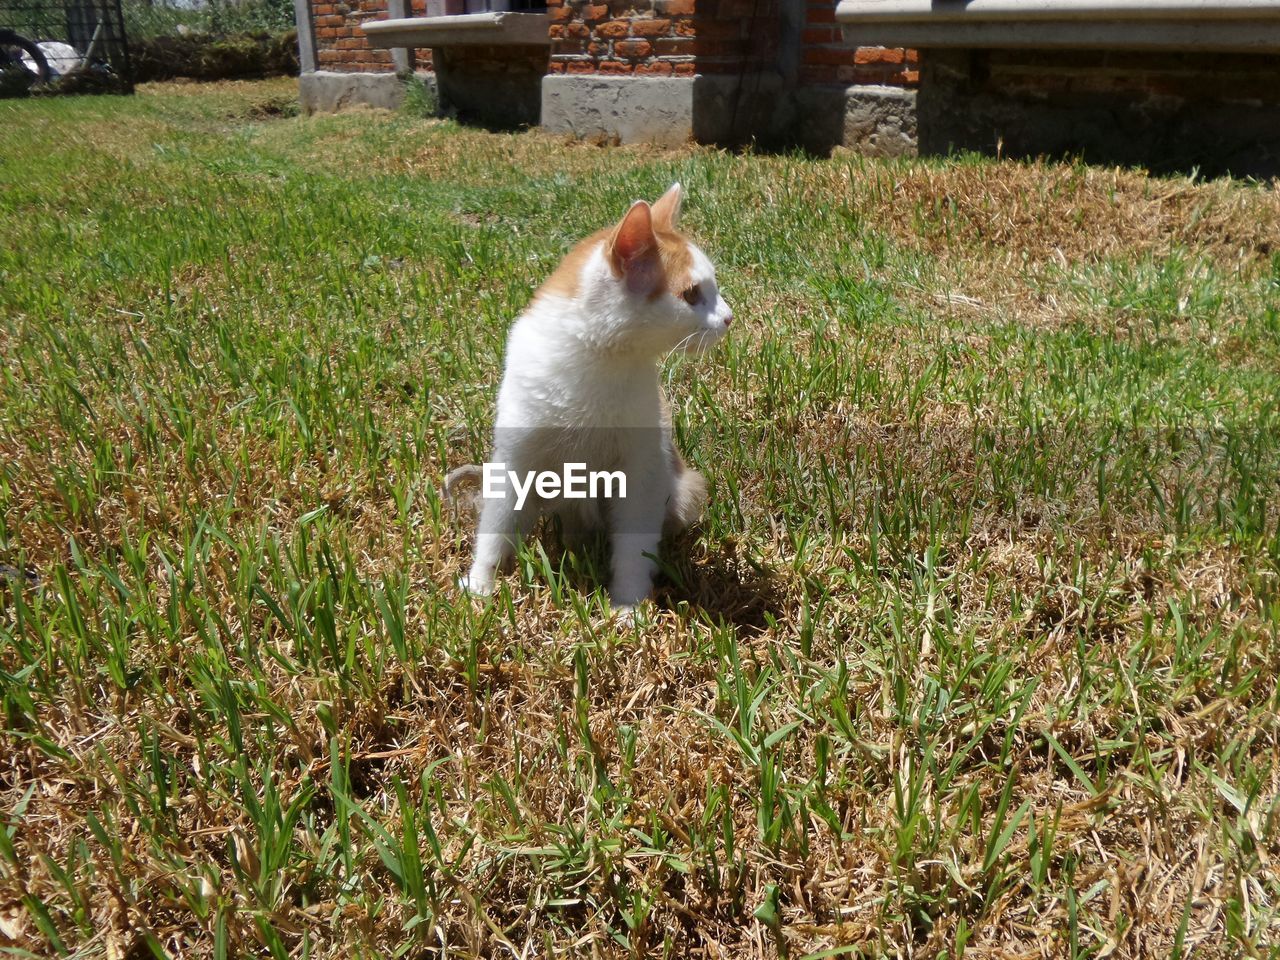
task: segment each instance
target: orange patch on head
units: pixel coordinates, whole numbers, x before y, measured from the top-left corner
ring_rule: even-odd
[[[598,231],[573,247],[550,276],[535,293],[535,298],[542,296],[556,296],[572,299],[578,297],[583,269],[592,255],[614,228],[608,227]]]
[[[647,292],[650,301],[666,291],[678,297],[692,285],[693,258],[688,240],[675,230],[674,223],[679,215],[681,190],[677,183],[652,207],[642,202],[635,203],[619,223],[598,231],[575,246],[535,294],[535,299],[542,296],[556,296],[573,299],[579,295],[583,270],[590,257],[601,247],[615,276],[625,277],[634,292]]]

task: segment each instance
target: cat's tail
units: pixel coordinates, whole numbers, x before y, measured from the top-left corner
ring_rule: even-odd
[[[481,467],[475,464],[466,464],[451,471],[445,476],[441,492],[442,502],[455,504],[459,503],[459,493],[464,487],[480,485],[483,475]]]
[[[666,522],[670,532],[674,533],[684,530],[698,521],[708,500],[708,488],[705,478],[698,471],[688,467],[678,453],[674,455],[675,477],[674,490],[667,504]]]

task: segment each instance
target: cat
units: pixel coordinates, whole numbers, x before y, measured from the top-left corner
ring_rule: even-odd
[[[625,495],[611,499],[532,495],[520,510],[512,493],[482,498],[472,566],[459,585],[475,596],[493,594],[496,573],[509,565],[519,544],[542,515],[557,514],[571,533],[603,528],[609,532],[612,566],[608,589],[611,606],[626,617],[651,594],[660,538],[695,523],[707,499],[705,479],[685,464],[673,442],[670,413],[661,389],[659,369],[663,356],[677,349],[700,354],[723,339],[734,316],[718,288],[714,267],[706,255],[677,229],[683,193],[677,182],[653,205],[637,200],[617,224],[602,229],[574,247],[535,295],[509,331],[503,377],[498,395],[491,466],[521,477],[574,464],[602,472],[619,471],[625,480]],[[446,480],[445,494],[464,480],[476,480],[485,472],[470,464],[453,471]]]

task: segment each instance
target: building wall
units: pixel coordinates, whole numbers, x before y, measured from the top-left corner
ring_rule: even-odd
[[[804,85],[866,84],[913,87],[919,83],[919,57],[917,51],[882,47],[853,47],[845,43],[835,17],[835,3],[824,0],[806,0],[804,27],[802,35],[802,62],[800,81]]]
[[[704,142],[781,144],[801,142],[816,149],[872,142],[872,152],[898,153],[911,150],[910,92],[919,78],[914,51],[845,46],[835,20],[836,0],[548,0],[550,49],[451,47],[436,73],[442,103],[462,116],[500,123],[544,123],[549,129],[604,140],[659,139],[678,143],[690,137]],[[387,0],[310,0],[315,28],[317,69],[326,75],[314,79],[340,91],[324,103],[344,104],[364,96],[336,74],[392,73],[392,52],[371,48],[359,27],[363,22],[387,16]],[[906,96],[852,107],[848,88],[861,85],[905,91]],[[497,83],[510,73],[509,93],[520,109],[495,113]],[[670,82],[668,87],[638,84],[621,91],[608,85],[628,78]],[[430,50],[416,51],[416,69],[431,69]],[[425,15],[426,0],[412,0],[413,15]],[[697,77],[692,89],[679,84]]]
[[[917,52],[874,47],[854,48],[845,44],[835,18],[835,0],[801,0],[793,5],[781,0],[611,0],[597,3],[590,0],[550,0],[553,73],[662,76],[721,75],[776,67],[785,56],[787,7],[803,6],[801,30],[794,39],[799,49],[799,83],[813,85],[881,84],[911,87],[919,81]]]
[[[780,55],[780,35],[778,28],[783,0],[614,0],[598,3],[587,0],[549,0],[551,50],[550,73],[657,76],[691,76],[695,74],[732,74],[773,65]],[[910,87],[918,82],[918,60],[916,52],[875,47],[853,48],[844,44],[835,19],[835,0],[802,0],[804,10],[799,81],[805,84],[880,84]],[[311,5],[316,39],[318,70],[387,72],[393,69],[390,51],[371,48],[358,27],[366,20],[387,17],[387,0],[314,1]],[[417,50],[417,68],[430,69],[430,50]],[[413,0],[414,15],[425,15],[425,0]],[[501,48],[495,48],[494,57],[502,57]]]
[[[392,51],[372,48],[359,27],[364,21],[387,18],[387,0],[351,0],[347,2],[312,1],[311,8],[315,35],[317,70],[351,72],[392,72]],[[431,54],[429,49],[416,50],[416,65],[418,69],[431,69]],[[424,16],[425,0],[415,0],[412,6],[415,16]]]
[[[691,76],[696,73],[727,74],[772,59],[777,53],[777,0],[615,0],[599,4],[586,0],[549,0],[552,44],[552,73],[657,76]]]
[[[486,119],[519,124],[540,122],[550,130],[607,141],[797,142],[819,151],[840,143],[871,154],[944,153],[956,148],[1022,154],[1081,154],[1092,160],[1265,175],[1280,168],[1280,90],[1275,57],[1260,54],[1152,53],[1073,50],[929,50],[923,59],[911,50],[846,44],[835,17],[836,0],[548,0],[550,48],[456,48],[443,58],[437,84],[460,116],[490,110],[500,83],[510,83],[517,114]],[[388,0],[304,0],[313,16],[317,73],[304,74],[301,84],[304,109],[335,109],[356,102],[395,105],[404,92],[394,73],[392,52],[371,48],[359,25],[387,15]],[[431,69],[431,50],[416,50],[414,67]],[[426,0],[412,0],[413,15],[425,15]]]

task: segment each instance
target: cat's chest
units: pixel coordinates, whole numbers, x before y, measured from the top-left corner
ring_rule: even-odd
[[[567,364],[559,367],[523,370],[518,366],[508,370],[502,393],[500,415],[507,414],[504,418],[545,425],[604,427],[651,427],[659,424],[661,410],[660,389],[655,369],[631,370],[613,368],[591,369]]]

